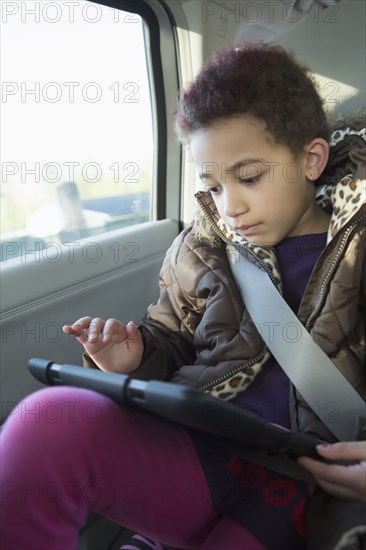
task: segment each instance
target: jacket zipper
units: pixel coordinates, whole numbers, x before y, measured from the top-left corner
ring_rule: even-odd
[[[257,356],[232,369],[226,374],[214,379],[214,380],[200,386],[199,389],[203,391],[215,386],[225,381],[238,372],[239,372],[245,367],[250,367],[262,359],[268,350],[266,346]],[[210,212],[202,200],[200,196],[196,196],[197,199],[205,216],[208,220],[213,230],[225,243],[233,245],[233,244],[221,231],[217,226]],[[276,284],[270,271],[267,267],[250,249],[246,249],[255,261],[259,263],[266,272],[274,284]],[[242,247],[244,246],[240,245],[238,246]]]
[[[201,385],[198,389],[202,391],[206,390],[219,384],[230,378],[232,376],[243,369],[243,367],[249,367],[260,361],[268,350],[267,348],[263,349],[257,356],[249,360],[234,368],[227,373],[205,384]]]
[[[319,294],[319,298],[315,307],[308,319],[305,326],[308,327],[312,321],[318,314],[325,295],[326,287],[331,276],[339,262],[340,257],[342,254],[347,243],[350,234],[356,225],[361,221],[366,220],[366,216],[362,215],[357,218],[352,222],[344,229],[340,244],[336,254],[329,268],[324,277]]]

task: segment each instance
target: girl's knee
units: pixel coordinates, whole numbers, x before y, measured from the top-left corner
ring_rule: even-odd
[[[96,430],[100,426],[103,430],[103,425],[123,414],[119,409],[118,405],[101,394],[86,389],[63,386],[42,389],[28,396],[16,405],[8,417],[3,428],[3,437],[16,434],[20,437],[29,440],[33,435],[46,437],[48,433],[53,437],[65,436],[72,437],[74,432],[80,435],[81,431],[84,435],[89,426]]]

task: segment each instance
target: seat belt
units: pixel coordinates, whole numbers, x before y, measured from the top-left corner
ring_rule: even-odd
[[[347,441],[354,440],[357,417],[366,415],[366,403],[325,353],[314,341],[306,329],[285,301],[265,271],[259,268],[247,259],[232,245],[227,245],[227,254],[235,282],[240,290],[246,307],[260,334],[278,363],[314,412],[333,434],[340,440]]]

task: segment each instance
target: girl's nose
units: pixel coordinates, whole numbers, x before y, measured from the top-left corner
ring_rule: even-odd
[[[231,189],[232,190],[226,190],[224,200],[224,212],[226,216],[231,218],[235,218],[240,215],[247,212],[249,208],[246,200],[235,190]]]

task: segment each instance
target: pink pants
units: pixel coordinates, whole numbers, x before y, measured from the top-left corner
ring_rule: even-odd
[[[73,550],[77,548],[79,531],[90,513],[97,512],[127,527],[164,544],[186,549],[249,550],[263,550],[263,545],[241,526],[228,519],[220,518],[214,510],[203,470],[188,433],[183,428],[146,414],[124,409],[102,395],[85,389],[58,387],[38,391],[19,404],[5,423],[1,435],[1,549],[6,550]]]

